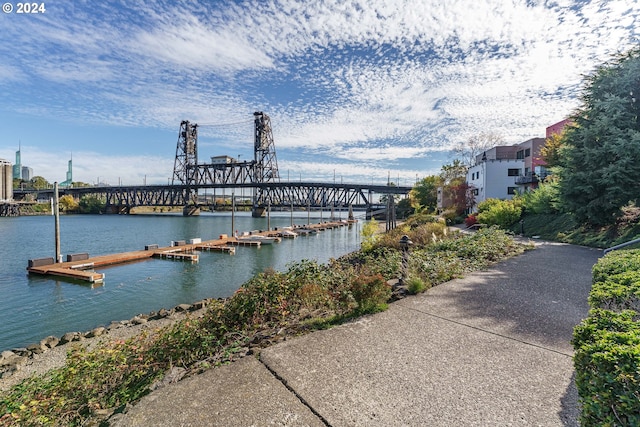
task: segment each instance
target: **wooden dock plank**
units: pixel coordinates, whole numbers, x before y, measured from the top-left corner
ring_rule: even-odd
[[[104,274],[93,271],[87,271],[88,267],[92,269],[142,260],[158,257],[189,260],[195,262],[199,260],[199,255],[191,252],[201,250],[227,252],[235,255],[235,246],[247,246],[260,247],[260,241],[239,240],[234,237],[221,236],[221,238],[200,242],[195,239],[194,243],[177,246],[173,246],[147,250],[135,251],[91,257],[83,260],[50,264],[27,268],[29,273],[44,275],[50,275],[69,278],[94,283],[101,283],[104,279]],[[327,222],[305,225],[305,229],[321,230],[349,225],[350,223],[343,221],[337,222]],[[254,234],[270,237],[275,237],[280,232],[276,231],[261,231]],[[291,230],[296,232],[295,227]]]

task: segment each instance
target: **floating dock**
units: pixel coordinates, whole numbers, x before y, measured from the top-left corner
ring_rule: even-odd
[[[105,274],[92,271],[99,268],[154,258],[180,260],[194,262],[200,261],[198,251],[217,251],[234,255],[236,250],[235,246],[261,247],[260,239],[252,240],[245,240],[222,235],[217,239],[203,242],[199,239],[194,239],[188,244],[183,241],[174,241],[172,246],[166,247],[158,247],[158,245],[147,245],[144,250],[92,257],[87,254],[68,255],[67,262],[55,263],[53,258],[47,258],[30,260],[27,268],[28,274],[49,275],[93,283],[103,283]],[[349,225],[356,221],[341,221],[339,222],[326,222],[302,226],[306,230],[322,230]],[[258,235],[266,237],[277,237],[283,231],[274,230],[251,232],[251,235]],[[286,229],[295,232],[296,227]]]

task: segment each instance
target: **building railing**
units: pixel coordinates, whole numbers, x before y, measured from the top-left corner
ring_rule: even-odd
[[[515,183],[519,185],[529,184],[538,182],[538,176],[532,173],[528,173],[524,175],[520,175],[515,178]]]
[[[532,184],[537,183],[543,180],[547,175],[548,174],[543,174],[539,175],[533,172],[526,173],[528,174],[518,176],[515,180],[515,184],[519,185]]]

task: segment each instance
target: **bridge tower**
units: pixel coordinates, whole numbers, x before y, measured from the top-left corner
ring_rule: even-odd
[[[262,112],[254,112],[254,170],[253,175],[255,183],[279,182],[280,178],[278,168],[275,148],[271,126],[270,117]],[[267,204],[275,201],[271,200],[267,200],[269,192],[262,188],[254,187],[254,206],[252,212],[252,217],[260,217],[264,215]]]
[[[177,142],[172,181],[172,185],[186,185],[184,199],[188,201],[188,205],[184,207],[183,214],[187,216],[199,214],[199,209],[197,206],[197,179],[198,157],[197,153],[198,125],[193,124],[184,119],[181,123]]]
[[[254,178],[256,183],[276,182],[279,181],[279,175],[275,148],[270,120],[269,116],[261,112],[254,112],[255,121],[254,150],[255,172]]]
[[[196,175],[195,170],[198,164],[197,145],[198,133],[197,131],[198,125],[190,123],[189,121],[183,120],[180,126],[179,135],[177,143],[172,182],[172,185],[192,185],[196,184],[195,180]]]

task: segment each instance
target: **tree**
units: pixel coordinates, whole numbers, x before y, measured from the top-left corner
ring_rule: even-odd
[[[457,143],[454,147],[453,151],[463,164],[470,167],[476,164],[476,157],[483,152],[489,149],[504,143],[504,138],[499,134],[491,132],[481,132],[480,134],[472,136],[466,141]]]
[[[586,79],[586,85],[581,94],[581,105],[572,118],[574,125],[567,130],[564,138],[565,148],[561,150],[560,189],[562,203],[566,210],[574,213],[578,221],[593,225],[605,225],[613,223],[622,213],[621,209],[630,203],[638,204],[640,200],[640,102],[640,47],[614,58],[611,62],[600,67]]]
[[[64,212],[74,211],[78,209],[79,205],[79,203],[75,200],[73,196],[72,196],[68,194],[63,196],[59,198],[59,203],[61,207]]]
[[[51,188],[51,184],[44,178],[41,176],[36,176],[31,179],[30,183],[32,188],[40,190],[40,189],[44,189]]]
[[[430,211],[435,211],[437,208],[437,190],[442,184],[442,179],[438,176],[432,175],[424,178],[415,185],[410,192],[409,196],[412,208],[419,212],[423,210]]]
[[[452,164],[447,164],[442,166],[441,171],[439,176],[445,186],[456,183],[465,182],[466,180],[466,174],[469,167],[459,159],[455,159]]]
[[[457,181],[445,188],[449,195],[450,200],[452,201],[452,208],[454,209],[457,216],[461,216],[465,214],[467,210],[473,206],[475,202],[475,198],[470,191],[470,187],[465,181]]]
[[[462,216],[468,208],[473,205],[473,200],[470,199],[469,185],[466,182],[466,175],[468,168],[461,160],[455,159],[453,163],[442,166],[439,178],[442,180],[443,194],[447,194],[444,199],[451,201],[451,205],[443,208],[452,208],[455,212],[455,216]]]
[[[96,214],[101,212],[104,210],[106,203],[104,199],[94,196],[90,195],[86,195],[81,197],[79,204],[79,207],[82,213],[89,213]]]
[[[542,159],[546,163],[547,167],[552,167],[559,166],[561,162],[561,150],[564,145],[564,141],[566,130],[564,130],[559,134],[553,134],[546,139],[544,146],[540,150],[540,154]]]

